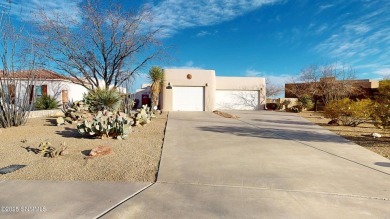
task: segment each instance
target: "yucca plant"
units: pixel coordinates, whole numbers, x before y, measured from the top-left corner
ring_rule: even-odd
[[[34,104],[35,109],[40,110],[46,110],[59,108],[61,106],[60,102],[55,99],[56,98],[49,96],[51,95],[44,95],[38,98],[37,98]]]
[[[158,107],[159,95],[161,90],[162,84],[164,78],[164,74],[162,69],[159,67],[155,66],[151,68],[148,75],[148,78],[152,84],[151,87],[151,109],[154,110],[157,105]]]
[[[107,89],[101,88],[97,88],[93,90],[92,90],[86,95],[84,95],[84,99],[86,104],[89,105],[89,110],[92,112],[104,111],[105,110],[116,112],[118,111],[122,103],[123,96],[121,94],[116,88]]]

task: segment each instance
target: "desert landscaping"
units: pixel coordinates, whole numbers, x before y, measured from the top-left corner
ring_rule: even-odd
[[[390,135],[389,131],[385,131],[374,126],[373,121],[369,121],[359,125],[355,127],[338,125],[329,125],[328,123],[330,119],[325,118],[321,112],[306,111],[299,113],[300,116],[345,138],[376,153],[390,159]],[[373,133],[378,133],[383,137],[379,138],[374,138],[371,134]]]
[[[164,113],[153,119],[152,123],[142,126],[136,126],[132,128],[128,138],[124,140],[120,140],[109,138],[102,139],[94,136],[87,136],[79,134],[75,124],[56,125],[56,118],[37,118],[29,119],[25,126],[13,127],[5,129],[0,129],[0,158],[0,166],[5,167],[11,165],[26,165],[25,167],[11,173],[0,175],[0,180],[22,180],[85,181],[107,181],[130,182],[154,182],[156,178],[161,154],[165,127],[167,119],[167,113]],[[45,157],[40,153],[41,149],[38,147],[41,142],[50,142],[52,146],[57,148],[64,143],[68,147],[66,155],[53,158]],[[89,158],[90,150],[98,146],[109,146],[112,150],[111,154]]]

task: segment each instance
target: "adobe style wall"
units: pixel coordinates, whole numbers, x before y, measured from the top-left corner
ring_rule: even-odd
[[[214,106],[215,93],[216,87],[215,70],[185,69],[163,69],[164,73],[164,79],[162,93],[162,98],[160,103],[163,111],[171,111],[173,104],[173,98],[172,89],[166,89],[169,82],[172,87],[184,86],[204,87],[205,93],[204,92],[205,107],[205,111],[212,111]]]

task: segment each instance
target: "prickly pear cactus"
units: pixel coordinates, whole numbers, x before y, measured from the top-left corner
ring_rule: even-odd
[[[69,123],[74,123],[72,122],[80,121],[87,118],[91,116],[91,115],[88,110],[88,105],[87,105],[82,101],[76,101],[72,103],[70,107],[64,110],[65,117],[65,121]]]
[[[120,114],[114,114],[108,111],[99,111],[92,120],[85,119],[81,123],[76,126],[80,134],[96,135],[102,137],[114,137],[118,139],[123,139],[127,138],[131,130],[131,126],[134,123],[132,119]]]
[[[142,108],[138,109],[136,114],[134,116],[135,125],[145,125],[150,123],[152,118],[153,118],[157,117],[155,115],[150,109],[151,108],[146,105],[143,105]]]

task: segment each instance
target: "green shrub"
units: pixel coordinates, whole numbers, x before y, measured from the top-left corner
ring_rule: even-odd
[[[374,120],[375,124],[376,127],[385,129],[386,130],[390,130],[390,101],[383,101],[380,103],[376,102],[373,106],[373,112],[372,116]]]
[[[373,111],[372,105],[372,101],[368,99],[359,100],[355,101],[351,100],[348,98],[343,98],[345,99],[337,100],[333,101],[326,105],[324,111],[324,117],[339,121],[345,126],[356,126],[365,122],[370,119]]]
[[[287,112],[288,108],[288,107],[292,102],[289,100],[286,99],[280,104],[284,106],[284,110],[285,108]]]
[[[95,113],[99,111],[103,111],[106,110],[116,112],[120,109],[122,102],[123,97],[121,93],[116,90],[118,89],[114,88],[108,89],[97,88],[97,89],[92,90],[86,95],[84,95],[84,99],[86,104],[89,105],[89,109],[90,111]]]
[[[372,116],[374,120],[375,124],[378,128],[382,128],[386,130],[390,131],[390,80],[383,80],[379,82],[379,91],[376,97],[376,101],[373,105],[373,112]]]
[[[34,104],[35,109],[40,110],[44,110],[55,109],[61,106],[60,102],[58,101],[54,98],[49,95],[44,95],[38,98],[37,98]]]
[[[301,107],[305,109],[309,109],[313,108],[314,104],[313,105],[312,98],[310,96],[306,95],[305,95],[303,96],[302,96],[298,98],[298,102]]]

